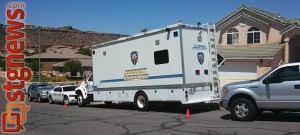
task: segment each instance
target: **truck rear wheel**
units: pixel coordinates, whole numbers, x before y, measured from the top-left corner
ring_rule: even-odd
[[[253,119],[256,111],[256,108],[254,104],[249,100],[245,98],[238,98],[233,101],[231,106],[230,109],[232,116],[234,116],[234,119],[240,121],[248,121]]]
[[[79,107],[85,107],[86,105],[85,100],[84,102],[83,95],[82,94],[78,94],[77,102]]]
[[[149,102],[148,98],[146,94],[146,93],[141,91],[141,92],[136,93],[134,101],[135,103],[136,109],[139,111],[146,111],[148,110]]]

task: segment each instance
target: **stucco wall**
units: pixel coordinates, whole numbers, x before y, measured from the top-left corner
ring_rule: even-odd
[[[284,29],[284,26],[280,23],[276,21],[268,19],[247,10],[241,10],[231,17],[232,18],[233,18],[238,15],[243,14],[247,14],[247,15],[258,19],[262,21],[262,22],[250,19],[244,16],[241,16],[237,19],[232,22],[231,22],[221,29],[217,29],[216,34],[216,41],[221,45],[227,45],[227,31],[231,29],[232,28],[236,28],[239,32],[239,44],[237,45],[247,45],[247,35],[248,29],[252,27],[256,27],[260,29],[261,31],[260,36],[261,34],[260,43],[258,44],[278,44],[283,43],[283,39],[281,33],[280,35],[280,31]],[[220,22],[217,27],[221,26],[226,23],[224,22]]]

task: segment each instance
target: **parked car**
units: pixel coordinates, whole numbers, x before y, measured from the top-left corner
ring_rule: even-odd
[[[43,83],[33,83],[31,84],[30,84],[27,90],[27,95],[29,103],[30,102],[34,99],[38,99],[39,104],[40,103],[45,100],[48,100],[48,92],[53,89],[53,86],[51,84]]]
[[[54,88],[53,90],[49,91],[48,100],[50,104],[53,104],[55,102],[63,102],[65,104],[74,103],[78,102],[77,101],[75,97],[76,93],[75,95],[75,89],[79,86],[73,85],[62,85],[64,86],[59,86]]]
[[[222,93],[221,97],[220,106],[230,111],[235,120],[245,121],[254,119],[255,115],[261,113],[266,110],[271,111],[277,112],[284,111],[300,111],[300,72],[299,74],[300,63],[291,63],[287,64],[281,65],[275,68],[256,80],[252,81],[239,82],[226,85],[222,88]]]

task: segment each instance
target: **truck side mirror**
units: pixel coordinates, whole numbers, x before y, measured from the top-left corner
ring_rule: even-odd
[[[263,84],[270,84],[271,82],[271,81],[270,77],[268,77],[263,80]]]

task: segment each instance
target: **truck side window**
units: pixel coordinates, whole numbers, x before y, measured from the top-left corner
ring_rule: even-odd
[[[158,51],[155,51],[154,54],[155,65],[164,64],[169,63],[169,57],[168,50],[162,50]]]
[[[280,83],[286,81],[295,81],[300,80],[299,67],[300,66],[290,66],[288,67],[284,67],[280,69],[279,69],[273,73],[272,72],[271,78],[271,82],[274,83]]]
[[[62,90],[59,86],[58,88],[56,88],[55,87],[54,92],[62,92]]]

